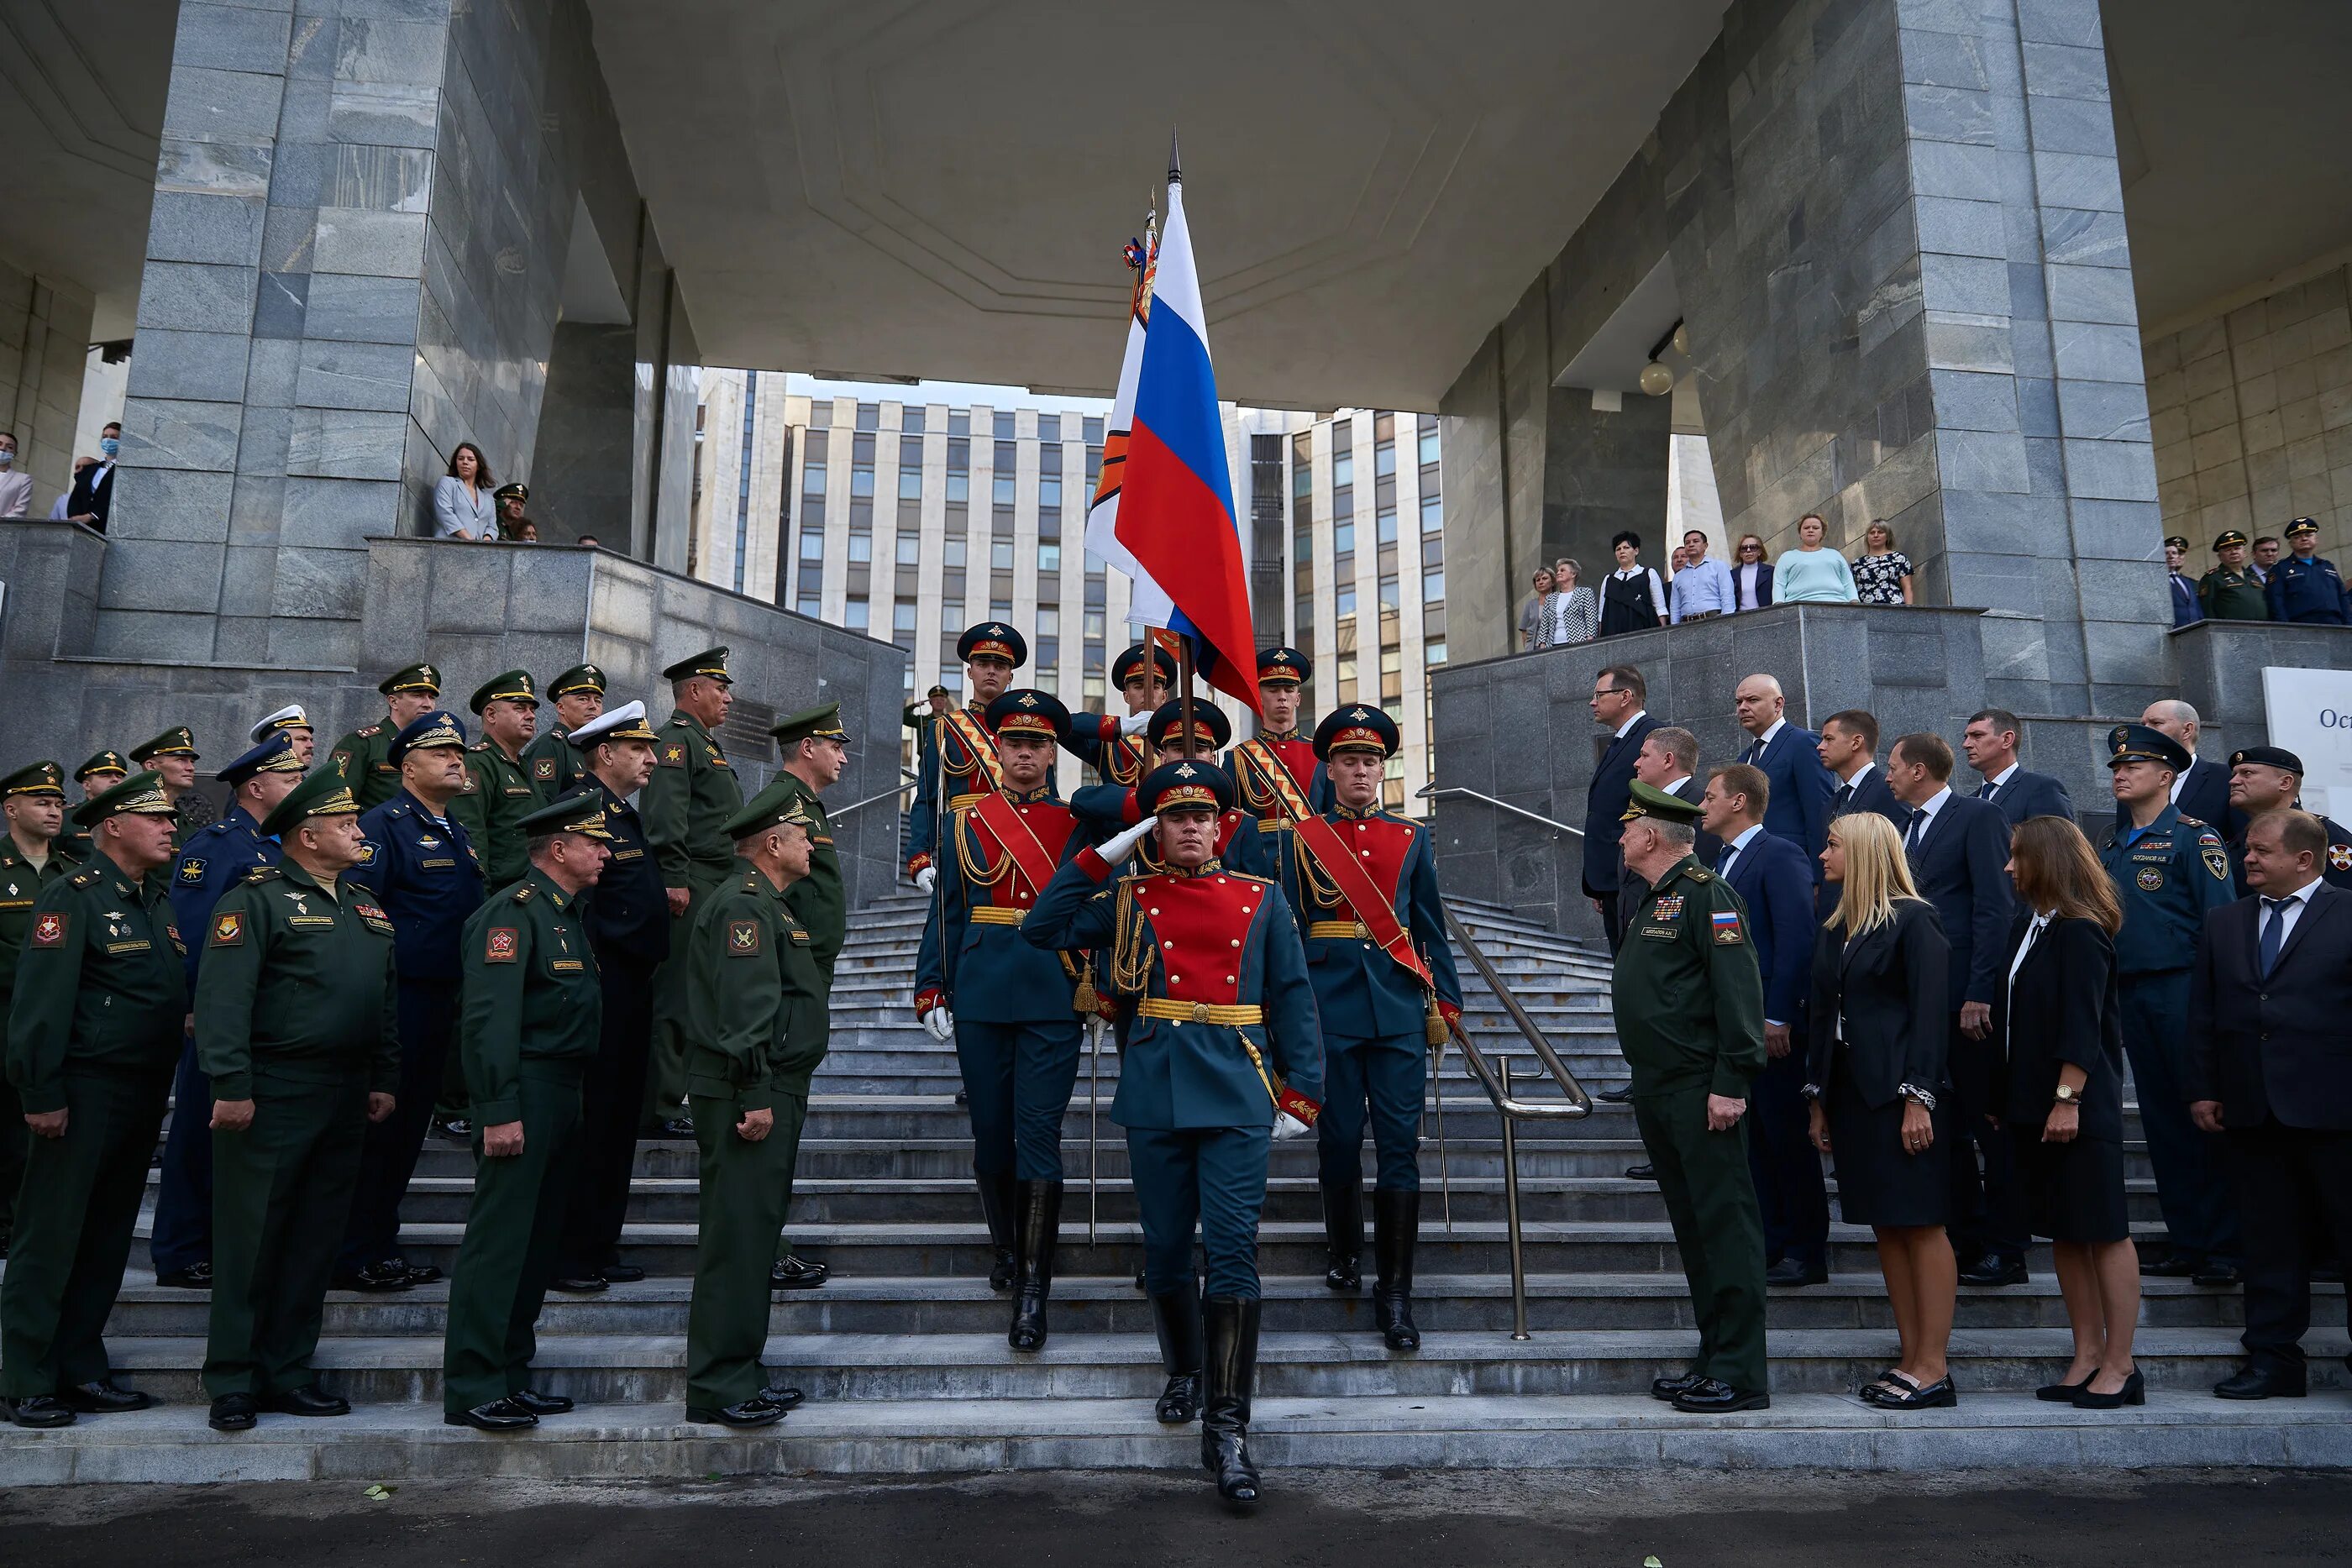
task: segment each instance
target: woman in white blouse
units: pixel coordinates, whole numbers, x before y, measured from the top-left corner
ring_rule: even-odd
[[[435,538],[480,539],[496,537],[495,503],[491,495],[496,483],[478,447],[469,441],[459,443],[453,453],[446,476],[436,483],[434,497]]]
[[[1574,645],[1592,641],[1597,634],[1600,612],[1599,600],[1593,589],[1580,585],[1581,564],[1570,557],[1559,559],[1554,568],[1555,608],[1552,624],[1551,646]]]
[[[17,451],[16,440],[13,434],[0,432],[0,517],[26,517],[28,514],[32,486],[30,476],[15,468]]]

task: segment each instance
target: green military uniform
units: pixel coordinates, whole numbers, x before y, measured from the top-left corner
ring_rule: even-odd
[[[808,930],[814,957],[829,994],[837,958],[846,938],[846,888],[826,813],[816,790],[787,770],[774,779],[807,818],[813,850],[810,873],[791,889],[786,899],[795,917]],[[787,759],[802,738],[814,737],[847,742],[848,737],[840,721],[837,702],[780,720],[772,731]]]
[[[80,765],[73,775],[76,784],[82,789],[85,802],[122,781],[132,769],[121,754],[109,749],[98,752]],[[66,826],[55,842],[76,864],[86,864],[95,852],[89,831],[74,824],[72,808],[68,808]]]
[[[688,1023],[685,956],[698,903],[731,876],[735,856],[724,827],[744,805],[740,780],[716,738],[693,716],[678,709],[657,732],[655,772],[639,795],[639,810],[666,888],[687,888],[690,897],[686,914],[672,915],[670,957],[656,977],[651,1097],[661,1115],[686,1099],[685,1044]],[[723,645],[667,667],[662,674],[675,684],[699,675],[732,685],[724,666],[728,651]]]
[[[32,1139],[9,1265],[0,1282],[0,1396],[19,1403],[110,1377],[102,1332],[119,1291],[181,1041],[187,1004],[183,946],[163,895],[101,853],[90,863],[46,887],[35,902],[26,946],[18,962],[5,1055],[6,1076],[26,1113],[68,1112],[64,1135]],[[173,811],[155,773],[142,771],[76,810],[75,820],[89,829],[119,814],[170,816]]]
[[[1620,1045],[1631,1067],[1633,1100],[1640,1133],[1654,1166],[1692,1294],[1702,1343],[1690,1372],[1748,1395],[1765,1392],[1765,1285],[1761,1221],[1748,1160],[1745,1118],[1726,1134],[1707,1130],[1708,1095],[1744,1100],[1766,1061],[1762,984],[1744,908],[1728,886],[1685,854],[1629,911],[1615,966],[1612,1001]],[[1695,825],[1698,808],[1636,781],[1627,814]]]
[[[192,765],[199,758],[191,730],[184,725],[167,730],[131,750],[130,755],[133,763],[142,768],[152,767],[154,758],[162,757],[185,757]],[[173,815],[172,836],[173,857],[147,874],[152,888],[168,897],[171,889],[173,868],[184,838],[184,829],[175,810]]]
[[[310,1385],[326,1293],[356,1186],[371,1092],[394,1093],[400,1077],[392,923],[366,889],[349,883],[324,883],[289,857],[248,873],[215,904],[205,932],[195,998],[197,1058],[216,1101],[253,1101],[250,1125],[213,1131],[214,1279],[204,1383],[208,1394],[271,1396]],[[323,768],[295,788],[259,824],[264,835],[287,840],[311,819],[357,814],[355,797],[338,771]]]
[[[553,719],[522,753],[522,763],[542,801],[550,803],[583,784],[589,777],[583,754],[568,743],[571,728]],[[605,677],[597,665],[583,664],[564,671],[546,686],[548,701],[559,704],[565,696],[593,692],[600,696],[606,691]]]
[[[454,1270],[445,1347],[445,1418],[455,1424],[530,1425],[530,1410],[509,1402],[528,1388],[535,1324],[555,1265],[565,1207],[577,1166],[583,1072],[598,1048],[601,1011],[598,967],[588,940],[582,901],[534,865],[520,881],[492,897],[468,920],[461,938],[463,976],[457,1040],[473,1092],[477,1178],[464,1239]],[[533,812],[520,824],[526,835],[568,834],[608,842],[601,804],[572,799]],[[524,1142],[520,1155],[491,1158],[483,1154],[486,1129],[520,1123]],[[476,1419],[484,1406],[496,1407],[487,1420]]]
[[[787,1209],[813,1073],[826,1053],[826,982],[817,963],[813,935],[792,912],[789,895],[747,859],[737,860],[729,881],[701,903],[685,956],[690,1013],[686,1067],[700,1159],[698,1250],[688,1333],[688,1416],[762,1425],[782,1411],[774,1402],[761,1402],[761,1353],[767,1337],[771,1250]],[[799,782],[784,775],[725,826],[730,839],[786,824],[814,835]],[[735,1129],[747,1112],[771,1110],[773,1127],[760,1142],[743,1139]]]
[[[52,840],[45,861],[37,867],[24,853],[13,834],[0,831],[0,1050],[5,1050],[5,1030],[18,959],[30,929],[32,910],[38,896],[51,883],[60,881],[78,865]],[[28,1133],[16,1095],[4,1074],[0,1074],[0,1259],[5,1259],[13,1225],[14,1205],[25,1162]],[[63,799],[62,773],[57,762],[36,763],[0,780],[0,799],[46,794]]]
[[[349,785],[362,813],[392,799],[401,789],[400,770],[390,759],[390,750],[401,727],[386,716],[342,737],[331,750],[331,758]],[[417,663],[395,672],[379,684],[378,691],[388,697],[402,691],[417,693],[438,699],[441,677],[434,665]]]
[[[2197,592],[2206,618],[2216,620],[2264,621],[2271,620],[2264,582],[2244,565],[2235,569],[2218,564],[2199,580]],[[2248,545],[2247,536],[2240,530],[2229,529],[2217,536],[2212,548],[2217,554],[2225,548]]]
[[[469,747],[466,758],[467,775],[466,789],[449,802],[449,814],[468,831],[484,862],[486,888],[493,894],[522,877],[528,867],[525,838],[519,825],[545,804],[524,761],[505,752],[487,737]],[[535,708],[539,702],[532,678],[525,670],[512,670],[484,684],[471,695],[470,708],[478,719],[489,703],[496,700],[529,701]]]

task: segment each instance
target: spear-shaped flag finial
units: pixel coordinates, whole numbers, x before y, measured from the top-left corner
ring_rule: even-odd
[[[1172,185],[1181,183],[1181,159],[1179,153],[1177,131],[1171,126],[1170,166],[1168,175],[1168,183]]]

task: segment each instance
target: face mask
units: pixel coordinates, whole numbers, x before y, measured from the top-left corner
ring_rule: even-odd
[[[0,468],[5,468],[13,465],[15,452],[0,448]]]
[[[118,455],[121,443],[116,437],[104,437],[100,444],[102,454],[110,460]]]

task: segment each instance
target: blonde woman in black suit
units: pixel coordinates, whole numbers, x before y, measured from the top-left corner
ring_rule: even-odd
[[[1934,906],[1917,894],[1896,830],[1876,813],[1860,812],[1832,820],[1822,856],[1825,887],[1838,890],[1838,903],[1816,938],[1812,966],[1808,1094],[1813,1143],[1834,1159],[1843,1220],[1873,1227],[1901,1343],[1900,1362],[1860,1392],[1864,1403],[1904,1411],[1954,1406],[1958,1397],[1947,1358],[1957,1291],[1957,1264],[1947,1231],[1950,1195],[1947,1069],[1949,948]]]

